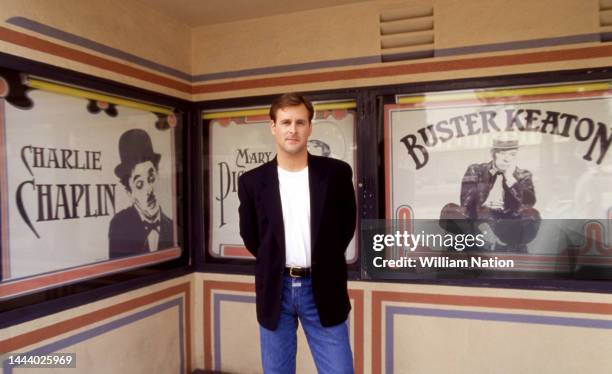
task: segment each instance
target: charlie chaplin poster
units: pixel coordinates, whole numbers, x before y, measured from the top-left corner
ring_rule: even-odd
[[[1,207],[10,213],[2,223],[7,233],[2,239],[3,279],[16,279],[37,274],[102,262],[119,257],[153,252],[176,246],[175,212],[174,129],[165,118],[165,126],[160,125],[160,116],[148,111],[39,90],[28,90],[29,105],[17,105],[3,100],[2,133],[5,141],[2,149],[6,172],[2,182],[7,204]]]

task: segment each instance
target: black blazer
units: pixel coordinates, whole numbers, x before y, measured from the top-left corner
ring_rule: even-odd
[[[356,221],[356,207],[351,168],[345,162],[329,158],[310,155],[308,157],[311,219],[311,269],[314,299],[322,325],[328,327],[345,321],[350,310],[350,306],[347,289],[347,271],[344,253],[354,234]],[[255,272],[257,317],[260,324],[267,329],[273,330],[277,328],[281,307],[282,280],[285,266],[285,237],[276,158],[242,175],[239,179],[238,195],[239,199],[240,233],[246,247],[256,258]]]
[[[135,207],[131,206],[115,214],[111,220],[109,228],[109,259],[138,254],[148,253],[147,238],[148,233],[145,231],[145,227]],[[161,211],[159,241],[158,248],[159,250],[173,247],[174,243],[173,230],[173,221]]]

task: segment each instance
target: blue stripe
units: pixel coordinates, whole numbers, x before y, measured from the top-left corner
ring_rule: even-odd
[[[463,319],[482,321],[506,322],[573,327],[605,329],[612,329],[612,320],[607,320],[583,318],[549,316],[506,313],[453,310],[422,308],[394,306],[387,306],[385,312],[385,329],[386,334],[385,345],[385,367],[386,373],[393,373],[394,355],[393,342],[394,336],[393,319],[396,314],[401,315],[410,315],[432,317]]]

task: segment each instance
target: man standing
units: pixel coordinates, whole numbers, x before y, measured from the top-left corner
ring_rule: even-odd
[[[483,234],[485,239],[491,244],[490,249],[523,252],[527,252],[526,244],[532,241],[538,232],[540,221],[539,212],[533,208],[536,200],[531,171],[517,167],[516,163],[519,146],[518,139],[494,139],[491,151],[492,160],[489,162],[469,165],[462,179],[460,198],[461,207],[453,203],[448,203],[441,211],[441,222],[450,232],[463,233],[470,231],[475,234]],[[478,227],[471,230],[457,227],[474,222]],[[452,223],[446,220],[459,220]],[[461,220],[470,220],[465,222]]]
[[[313,105],[299,94],[285,94],[275,100],[270,109],[271,131],[275,139],[277,155],[275,159],[242,175],[239,180],[239,199],[240,233],[247,248],[256,258],[255,274],[257,319],[260,325],[260,340],[264,373],[295,373],[297,344],[296,333],[299,319],[303,327],[319,373],[353,373],[352,357],[346,321],[350,308],[347,290],[347,273],[344,253],[354,234],[356,214],[356,206],[350,165],[338,160],[310,155],[307,151],[307,142],[312,130]]]
[[[131,206],[115,214],[110,222],[109,233],[109,259],[137,254],[142,254],[174,246],[173,221],[162,212],[156,193],[156,189],[159,178],[159,163],[162,155],[153,151],[151,139],[145,131],[140,129],[131,129],[122,134],[119,141],[119,154],[121,163],[113,170],[133,202]]]

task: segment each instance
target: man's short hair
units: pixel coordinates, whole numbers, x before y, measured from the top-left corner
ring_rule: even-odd
[[[305,106],[308,111],[309,115],[309,122],[312,122],[314,115],[314,109],[312,103],[302,95],[297,93],[286,93],[274,99],[270,108],[269,115],[273,122],[276,122],[276,114],[279,109],[281,109],[292,106],[298,106],[302,104]]]

